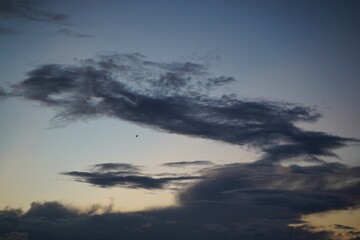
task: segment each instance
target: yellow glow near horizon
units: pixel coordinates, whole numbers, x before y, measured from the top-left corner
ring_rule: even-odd
[[[350,210],[345,210],[331,211],[323,213],[319,213],[315,214],[307,215],[303,217],[303,220],[311,222],[313,225],[320,226],[326,225],[339,224],[349,226],[356,228],[360,230],[360,209],[348,209]]]
[[[341,238],[345,240],[356,236],[348,233],[349,230],[336,228],[334,225],[336,224],[350,227],[354,228],[354,232],[360,232],[360,209],[359,209],[339,210],[335,211],[331,211],[323,213],[312,214],[303,216],[302,219],[310,224],[315,227],[315,231],[320,230],[328,230],[333,231],[338,234],[339,234]]]

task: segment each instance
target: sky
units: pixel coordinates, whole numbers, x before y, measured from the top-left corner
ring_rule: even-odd
[[[359,165],[360,119],[360,80],[360,3],[351,0],[273,1],[201,1],[146,1],[76,0],[72,1],[28,0],[0,0],[0,239],[252,239],[360,239],[360,169]]]

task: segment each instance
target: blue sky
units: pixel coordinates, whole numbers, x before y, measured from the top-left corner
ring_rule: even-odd
[[[257,173],[249,163],[255,163],[259,160],[280,159],[269,171],[283,171],[292,176],[294,169],[283,169],[276,164],[303,164],[310,159],[326,160],[315,162],[325,168],[319,174],[334,161],[344,165],[347,170],[331,165],[338,177],[348,173],[355,185],[359,181],[356,170],[359,163],[360,113],[358,109],[359,97],[360,28],[359,5],[356,1],[102,1],[52,1],[19,0],[15,1],[0,1],[0,85],[5,93],[0,103],[0,181],[1,207],[32,209],[31,202],[41,202],[40,207],[49,207],[46,201],[56,201],[60,204],[72,204],[84,208],[92,204],[113,204],[116,211],[140,211],[153,207],[166,207],[188,203],[180,193],[196,194],[204,186],[226,180],[218,168],[224,167],[228,175],[233,163],[239,177],[245,170],[262,176],[263,169],[259,168]],[[135,166],[137,177],[142,176],[141,184],[148,184],[156,178],[156,185],[118,185],[94,184],[94,178],[83,178],[83,174],[113,174],[102,169],[104,163],[123,163]],[[53,93],[37,82],[43,75],[60,89],[68,71],[76,87],[55,97],[55,104],[33,94]],[[247,122],[261,123],[265,126],[261,131],[275,131],[273,138],[258,136],[251,140],[231,129]],[[350,208],[358,204],[358,195],[354,194],[353,204],[324,209],[295,211],[290,205],[289,216],[297,218],[306,214]],[[98,79],[94,76],[100,76],[101,95],[87,95],[82,79]],[[177,168],[168,168],[162,163],[211,161],[212,165],[192,164]],[[79,112],[91,105],[82,105],[78,98],[96,105],[93,113],[70,114],[73,109]],[[203,225],[210,231],[225,232],[227,222]],[[123,104],[142,106],[123,114],[118,107]],[[116,104],[112,98],[119,93],[125,102]],[[177,184],[180,176],[187,178],[187,185]],[[101,61],[115,63],[115,68],[103,66]],[[114,171],[125,171],[123,165],[115,165]],[[124,64],[131,70],[115,70]],[[64,117],[56,121],[50,120],[58,114]],[[250,124],[246,131],[259,131]],[[271,120],[283,127],[274,129]],[[190,129],[186,121],[192,122],[195,129]],[[29,230],[28,234],[33,237],[37,230]],[[94,69],[87,75],[82,73],[87,69]],[[0,235],[7,232],[0,225]],[[208,126],[215,126],[219,128],[209,131]],[[221,119],[224,113],[233,117]],[[195,92],[190,84],[198,84]],[[201,197],[210,197],[201,191]],[[250,209],[256,205],[249,202]],[[307,209],[313,209],[310,202]],[[339,157],[330,156],[335,152]],[[47,70],[50,63],[54,67]],[[221,98],[224,94],[231,98]],[[194,176],[202,179],[189,179]],[[163,177],[159,173],[168,173]]]

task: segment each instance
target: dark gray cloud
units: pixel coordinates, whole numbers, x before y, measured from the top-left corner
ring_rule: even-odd
[[[0,36],[3,36],[15,34],[17,31],[15,29],[7,27],[0,27]]]
[[[172,167],[181,167],[196,166],[211,165],[215,164],[213,162],[204,160],[199,160],[197,161],[186,161],[174,162],[170,162],[162,164],[163,166]]]
[[[182,224],[187,223],[186,227],[190,228],[195,226],[205,232],[219,233],[225,234],[222,239],[259,239],[269,234],[273,237],[268,239],[275,239],[283,233],[286,235],[288,230],[293,233],[294,229],[289,230],[287,225],[293,223],[302,223],[299,218],[305,214],[319,213],[333,210],[350,209],[358,206],[360,202],[360,167],[351,167],[338,163],[324,163],[312,166],[300,166],[296,165],[284,166],[261,161],[252,163],[234,164],[211,167],[202,171],[206,177],[192,184],[178,193],[177,199],[180,207],[147,212],[155,217]],[[76,173],[76,175],[87,178],[89,173]],[[141,188],[155,189],[153,185],[145,186]],[[327,233],[323,232],[328,238],[323,239],[331,239]],[[152,226],[159,223],[150,222]],[[306,228],[304,234],[311,229]],[[235,235],[239,238],[231,238]],[[154,186],[159,187],[156,182]]]
[[[14,86],[12,95],[39,102],[45,106],[54,108],[58,111],[53,121],[59,124],[65,124],[72,121],[100,117],[111,117],[167,132],[208,139],[249,147],[264,152],[263,161],[279,162],[285,160],[296,160],[320,162],[323,156],[336,156],[334,149],[359,141],[356,139],[342,137],[321,132],[309,131],[297,127],[295,123],[316,121],[320,116],[317,111],[309,107],[291,103],[260,100],[243,100],[231,95],[210,95],[211,87],[219,93],[219,85],[235,81],[233,77],[213,77],[209,72],[209,64],[205,63],[179,62],[171,62],[167,63],[149,60],[144,56],[138,53],[130,54],[116,54],[100,55],[98,59],[87,59],[76,65],[49,64],[40,66],[27,73],[27,78]]]
[[[56,31],[55,35],[58,36],[64,36],[78,38],[88,38],[92,37],[92,35],[81,33],[75,31],[67,28],[63,28]]]
[[[97,164],[90,166],[93,171],[103,172],[122,171],[126,172],[127,173],[139,173],[140,169],[140,167],[132,164],[122,163],[100,163],[102,164]]]
[[[349,234],[353,236],[355,237],[351,240],[359,240],[360,238],[360,231],[356,231],[350,230],[352,231],[348,231],[348,235]]]
[[[268,212],[270,218],[297,218],[303,214],[315,213],[329,210],[344,209],[357,206],[360,202],[360,167],[349,168],[339,163],[325,163],[320,165],[304,167],[300,166],[292,166],[286,167],[276,164],[271,164],[260,162],[245,164],[235,164],[214,168],[208,171],[207,178],[196,183],[179,195],[180,201],[186,204],[195,204],[205,202],[211,202],[224,205],[229,206],[233,209],[243,208],[247,207],[248,211],[243,211],[242,214],[245,215],[250,211],[250,216],[255,216],[253,210],[257,209],[265,217]]]
[[[219,76],[221,77],[209,78],[207,83],[206,86],[207,87],[209,88],[222,86],[236,81],[236,79],[232,77],[231,77]]]
[[[168,188],[169,187],[173,187],[173,185],[181,186],[181,182],[186,182],[192,180],[198,180],[204,178],[201,176],[175,175],[171,176],[168,174],[164,174],[168,177],[159,177],[159,174],[154,174],[154,176],[147,175],[141,172],[139,167],[130,164],[120,163],[104,163],[102,164],[98,164],[91,166],[90,170],[82,172],[77,171],[64,172],[60,174],[73,177],[75,181],[88,183],[94,186],[105,188],[113,187],[117,187],[137,189],[152,189],[152,190]]]
[[[338,229],[349,230],[355,230],[355,228],[353,227],[342,225],[338,224],[334,224],[333,226]]]
[[[329,240],[332,235],[330,232],[315,233],[307,230],[305,227],[291,228],[287,226],[287,222],[279,220],[275,221],[265,220],[261,220],[230,224],[222,224],[215,222],[207,222],[205,219],[201,222],[193,221],[187,216],[182,215],[177,209],[166,209],[159,211],[150,211],[138,213],[111,213],[99,215],[88,215],[84,213],[79,213],[78,209],[69,209],[65,206],[60,207],[64,211],[55,218],[48,218],[48,212],[55,211],[47,207],[50,205],[56,208],[62,205],[59,203],[49,203],[43,203],[43,205],[49,205],[43,208],[40,213],[35,216],[29,216],[28,212],[17,214],[13,214],[11,209],[0,212],[0,234],[3,236],[16,236],[16,239],[35,239],[39,240],[48,239],[52,239],[56,240],[65,239],[73,240],[78,239],[104,239],[108,240],[117,239],[170,239],[192,239],[197,240],[208,239],[212,240],[219,239],[244,239],[249,240],[264,239],[275,240],[290,239]],[[42,207],[40,202],[38,208]],[[31,207],[29,211],[34,211]]]
[[[207,239],[214,240],[221,239],[230,240],[241,239],[250,240],[267,239],[271,240],[294,239],[324,240],[337,239],[340,235],[333,232],[316,229],[300,219],[303,214],[322,212],[329,210],[352,208],[360,203],[360,167],[350,167],[337,163],[325,163],[315,166],[285,166],[260,162],[217,166],[207,170],[207,178],[201,180],[181,192],[178,197],[179,206],[175,207],[142,211],[131,213],[112,212],[112,206],[105,206],[95,205],[84,210],[57,202],[35,202],[27,212],[8,208],[0,211],[0,234],[4,236],[12,233],[16,236],[26,236],[30,239],[110,239],[170,239],[192,239],[196,240]],[[131,165],[109,163],[96,165],[99,170],[132,169]],[[356,230],[342,225],[334,225],[342,230],[352,230],[353,240],[357,238]],[[290,227],[289,224],[298,224],[298,227]],[[84,177],[90,173],[83,173]]]
[[[68,24],[69,16],[65,14],[43,9],[41,8],[43,1],[35,0],[0,0],[0,17],[3,18],[17,19],[21,19],[29,21],[34,21],[51,23],[60,24]]]
[[[2,235],[0,235],[0,239],[3,240],[28,240],[28,235],[26,233],[16,232],[9,232],[11,233],[6,233]]]
[[[44,9],[41,7],[48,1],[36,0],[0,0],[0,19],[9,20],[21,20],[37,22],[41,22],[60,25],[75,25],[70,22],[70,18],[68,15]],[[62,28],[53,33],[48,36],[65,36],[75,38],[89,38],[93,35],[83,33],[67,28]],[[13,34],[18,32],[16,28],[4,27],[0,27],[0,36],[4,36]]]
[[[7,93],[5,91],[1,86],[0,89],[0,99],[6,98],[7,97]]]
[[[60,202],[47,202],[41,203],[37,202],[33,202],[30,209],[26,212],[25,217],[34,218],[44,218],[50,220],[63,219],[72,218],[76,217],[80,215],[80,213],[76,208],[72,208],[59,203]]]

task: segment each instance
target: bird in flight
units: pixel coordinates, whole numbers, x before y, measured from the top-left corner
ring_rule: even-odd
[[[136,139],[138,136],[139,135],[136,135]]]

